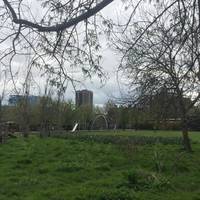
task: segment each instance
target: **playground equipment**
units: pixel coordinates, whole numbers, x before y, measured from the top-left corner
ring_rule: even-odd
[[[77,123],[76,122],[72,130],[70,131],[73,133],[76,131],[79,124]]]
[[[100,114],[98,114],[94,119],[91,126],[91,131],[94,127],[94,125],[97,120],[97,119],[102,118],[104,120],[105,124],[105,129],[108,129],[108,122],[105,116],[106,115]]]

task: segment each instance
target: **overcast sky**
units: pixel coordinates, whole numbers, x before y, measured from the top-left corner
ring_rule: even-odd
[[[106,37],[102,37],[100,42],[102,47],[101,52],[102,56],[101,66],[103,67],[104,71],[107,75],[107,80],[105,84],[102,84],[100,80],[94,75],[91,80],[87,79],[83,79],[81,75],[79,79],[83,84],[76,87],[77,90],[81,89],[85,89],[92,90],[94,95],[94,104],[101,105],[105,103],[110,99],[117,97],[120,97],[120,92],[125,93],[127,88],[123,87],[123,84],[118,83],[116,76],[116,71],[119,64],[120,59],[120,55],[118,55],[108,47]],[[126,15],[124,13],[124,5],[121,0],[116,0],[105,8],[102,12],[106,18],[110,18],[114,20],[118,20],[118,18],[126,18]],[[33,71],[34,77],[34,83],[31,89],[30,94],[36,95],[40,93],[38,87],[40,90],[42,85],[44,85],[44,79],[41,78],[37,71]],[[18,69],[22,69],[22,60],[25,67],[28,62],[27,58],[18,57],[15,61],[15,67],[14,72],[18,72]],[[16,75],[17,77],[17,84],[20,88],[24,81],[24,77],[27,71],[23,69],[20,73]],[[66,92],[66,99],[70,99],[74,100],[75,96],[75,92],[70,84]],[[12,81],[10,80],[6,85],[7,87],[6,99],[8,99],[9,94],[15,94],[15,91],[13,90]],[[38,7],[32,5],[32,1],[27,0],[30,4],[31,8],[33,8],[33,12],[37,12]],[[12,88],[11,91],[7,88]],[[0,87],[2,88],[2,82]],[[119,84],[121,85],[119,89]]]
[[[119,64],[119,55],[116,55],[108,46],[106,37],[101,37],[100,43],[102,47],[100,53],[102,56],[101,65],[107,77],[106,83],[102,84],[99,78],[95,76],[92,77],[92,79],[84,79],[82,75],[77,78],[84,84],[76,86],[76,90],[87,89],[93,91],[94,100],[94,104],[101,105],[105,103],[110,99],[119,96],[119,89],[116,78],[116,70]],[[16,71],[16,76],[15,83],[18,88],[19,93],[22,93],[22,85],[24,82],[24,78],[27,72],[28,71],[21,66],[27,66],[28,58],[22,56],[15,58],[13,66],[15,66],[13,70],[14,75]],[[108,6],[102,11],[103,15],[107,18],[112,18],[112,19],[116,18],[120,9],[122,4],[120,0],[116,0]],[[33,70],[34,82],[31,86],[30,90],[30,94],[37,95],[42,92],[38,90],[44,90],[40,88],[42,88],[45,83],[44,78],[41,78],[37,70]],[[7,100],[10,94],[16,94],[16,92],[13,88],[13,84],[12,79],[6,83],[6,90],[5,99]],[[75,92],[72,86],[69,83],[65,96],[66,100],[71,99],[74,101],[75,97]],[[37,12],[37,6],[32,5],[32,1],[28,1],[32,9],[33,13]],[[1,90],[3,86],[3,82],[0,83]],[[6,44],[9,45],[11,44]],[[3,81],[3,76],[2,79]]]
[[[101,42],[102,48],[101,50],[103,58],[102,59],[101,65],[106,73],[107,73],[107,79],[106,83],[102,85],[101,81],[96,77],[92,78],[92,80],[86,80],[84,81],[86,89],[91,90],[93,91],[94,99],[94,103],[98,105],[102,105],[106,103],[109,99],[117,98],[120,97],[120,92],[124,93],[125,92],[125,88],[122,89],[122,86],[118,81],[116,72],[120,62],[120,55],[119,55],[110,48],[108,46],[107,41],[104,37]],[[121,12],[125,8],[122,8],[124,5],[121,0],[115,0],[115,1],[105,8],[102,12],[103,13],[105,17],[113,19],[113,20],[120,16],[120,15],[123,16]],[[69,98],[74,98],[74,91],[72,91],[70,95],[69,93]],[[81,87],[76,89],[84,89],[84,86]],[[121,86],[119,89],[119,83]]]

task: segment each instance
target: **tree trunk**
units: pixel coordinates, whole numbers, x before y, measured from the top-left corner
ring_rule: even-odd
[[[182,121],[182,129],[183,143],[184,150],[186,150],[188,152],[192,152],[192,150],[189,136],[188,131],[187,121],[188,120],[184,119]]]
[[[40,137],[42,138],[46,137],[50,137],[51,135],[50,128],[49,127],[49,123],[45,121],[43,122],[42,123],[40,129]]]
[[[29,134],[29,128],[27,124],[24,124],[24,126],[22,130],[22,133],[25,138],[27,138]]]
[[[1,144],[5,143],[7,136],[7,130],[5,129],[7,129],[6,125],[2,123],[2,100],[0,96],[0,144]]]
[[[21,123],[23,123],[22,127],[22,131],[23,137],[27,138],[29,135],[29,130],[30,132],[29,125],[29,117],[28,112],[29,111],[25,110],[25,112],[21,114],[25,115],[23,117],[23,122]],[[26,109],[27,109],[28,108],[24,108]]]
[[[1,97],[0,99],[0,143],[3,143],[3,135],[2,126],[3,124],[1,122],[1,116],[2,112],[1,114],[2,109],[1,108],[2,108],[1,103]]]
[[[29,135],[30,127],[29,128],[30,120],[29,118],[30,116],[29,104],[28,97],[28,93],[26,92],[25,98],[24,98],[22,103],[23,109],[22,107],[23,111],[23,114],[22,112],[23,118],[23,123],[22,121],[23,125],[23,135],[26,139]]]

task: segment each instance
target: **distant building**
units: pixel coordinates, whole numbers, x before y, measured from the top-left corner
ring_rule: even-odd
[[[10,106],[14,106],[16,105],[26,97],[23,95],[10,95],[9,98],[8,103]],[[31,95],[27,96],[27,97],[29,104],[34,105],[38,103],[39,103],[40,97],[38,96]]]
[[[90,106],[92,109],[93,105],[93,92],[88,90],[80,90],[82,91],[78,90],[80,91],[76,91],[76,107],[83,106]]]

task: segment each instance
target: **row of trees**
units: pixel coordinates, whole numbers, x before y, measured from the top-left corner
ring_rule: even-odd
[[[29,131],[40,131],[42,135],[48,136],[52,130],[60,130],[64,129],[68,130],[72,129],[75,122],[80,121],[81,125],[86,123],[89,114],[90,119],[91,112],[90,109],[86,107],[82,107],[75,109],[75,105],[70,101],[67,102],[54,100],[52,98],[44,96],[46,97],[40,97],[40,101],[36,104],[31,104],[27,102],[25,98],[20,101],[14,106],[2,106],[2,121],[4,122],[8,121],[15,122],[18,126],[19,130],[23,132],[25,137]]]
[[[14,106],[3,105],[1,109],[1,122],[14,122],[17,124],[19,131],[23,132],[24,136],[28,136],[29,131],[39,131],[42,136],[49,136],[52,131],[61,130],[72,130],[75,123],[79,123],[79,129],[87,130],[94,129],[136,129],[134,130],[143,129],[148,129],[155,130],[162,129],[181,130],[181,109],[177,101],[177,97],[175,97],[171,94],[166,93],[164,89],[161,93],[154,96],[155,97],[149,96],[145,99],[136,105],[129,104],[125,105],[116,104],[112,101],[108,101],[102,108],[96,107],[92,108],[88,106],[84,106],[76,107],[72,101],[58,101],[46,96],[40,98],[37,104],[30,104],[25,97]],[[190,128],[195,130],[199,130],[199,117],[200,110],[198,106],[196,106],[191,111],[187,120]],[[192,100],[188,99],[184,99],[185,104],[190,104]]]
[[[181,115],[181,109],[177,103],[176,98],[172,98],[168,97],[167,99],[163,100],[163,94],[159,94],[153,98],[148,97],[146,101],[139,104],[133,106],[131,105],[122,106],[118,106],[111,101],[106,104],[105,108],[106,116],[108,120],[109,128],[114,129],[112,128],[126,129],[145,130],[143,129],[150,130],[182,130]],[[188,129],[193,130],[200,130],[200,106],[195,106],[188,114],[187,119],[187,123]],[[189,99],[185,99],[186,103],[191,101]]]

